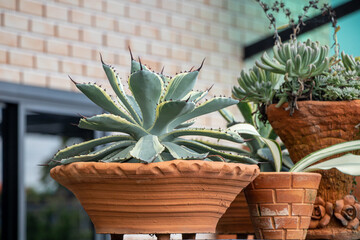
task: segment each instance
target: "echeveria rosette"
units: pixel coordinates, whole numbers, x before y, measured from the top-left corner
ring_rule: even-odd
[[[92,101],[107,113],[81,119],[78,126],[84,129],[119,133],[115,135],[111,135],[74,145],[59,151],[54,157],[51,166],[67,164],[74,162],[92,161],[111,162],[141,162],[145,163],[158,162],[179,159],[200,159],[220,161],[218,156],[236,162],[257,164],[257,162],[248,156],[232,154],[221,151],[212,145],[189,140],[186,136],[201,136],[238,143],[245,142],[239,133],[228,130],[199,128],[190,128],[195,118],[224,108],[239,103],[235,99],[224,97],[216,97],[201,101],[208,93],[210,89],[203,91],[192,91],[203,63],[198,69],[182,72],[171,78],[165,76],[161,73],[152,72],[139,61],[135,61],[132,56],[131,63],[131,73],[128,80],[129,91],[125,91],[120,79],[115,69],[111,66],[102,61],[102,65],[112,89],[117,97],[113,98],[103,89],[94,83],[78,83],[73,81],[78,89],[82,92]]]
[[[312,229],[318,228],[322,228],[328,225],[330,221],[333,214],[333,204],[329,202],[325,202],[321,197],[316,197],[315,203],[314,204],[314,208],[312,213],[311,220],[309,228]]]
[[[317,75],[321,74],[329,68],[330,64],[329,58],[327,57],[329,49],[328,45],[322,46],[318,42],[314,42],[309,39],[305,42],[294,40],[290,40],[289,42],[282,44],[278,44],[273,47],[273,53],[274,57],[270,58],[265,51],[260,61],[256,61],[256,65],[265,70],[275,73],[285,75],[288,77],[297,79],[299,78],[304,80]]]
[[[360,204],[355,200],[354,196],[350,195],[346,195],[343,199],[339,200],[336,201],[334,214],[335,216],[346,228],[355,230],[359,227],[360,211]]]

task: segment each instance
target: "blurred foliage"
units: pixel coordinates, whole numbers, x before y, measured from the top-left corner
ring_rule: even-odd
[[[93,238],[92,224],[88,216],[79,202],[71,192],[59,184],[50,177],[49,173],[50,167],[42,166],[42,171],[40,179],[41,188],[37,189],[33,188],[26,188],[27,208],[27,240],[92,240]],[[61,147],[80,140],[62,136]],[[47,163],[50,161],[51,157],[43,162]]]
[[[88,240],[92,239],[91,223],[88,216],[82,208],[80,204],[73,194],[61,186],[59,186],[56,192],[39,192],[29,187],[26,192],[27,196],[27,240]]]

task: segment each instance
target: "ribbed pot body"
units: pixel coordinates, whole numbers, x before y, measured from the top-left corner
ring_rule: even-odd
[[[243,190],[235,199],[231,204],[219,221],[216,228],[217,233],[222,234],[227,234],[254,233],[254,229],[252,225],[251,219],[245,196]]]
[[[147,164],[137,163],[74,163],[63,166],[58,166],[51,170],[51,176],[74,193],[79,200],[94,224],[97,233],[129,234],[144,233],[204,233],[215,232],[216,225],[219,219],[242,189],[248,185],[259,173],[258,166],[230,163],[200,161],[196,160],[175,160],[173,161]]]
[[[252,221],[255,231],[256,237],[260,239],[305,239],[310,222],[313,209],[313,204],[317,194],[317,190],[321,179],[321,175],[317,173],[295,173],[283,172],[279,173],[267,172],[261,172],[259,176],[249,185],[245,189],[245,194],[249,208]]]

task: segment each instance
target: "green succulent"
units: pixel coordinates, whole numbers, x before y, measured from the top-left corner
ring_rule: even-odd
[[[261,62],[257,61],[256,64],[259,67],[270,72],[285,75],[288,77],[293,77],[298,78],[305,79],[321,74],[328,69],[330,65],[330,61],[327,57],[329,49],[329,46],[320,46],[319,42],[314,42],[308,39],[306,42],[302,42],[295,40],[291,40],[287,43],[274,45],[273,50],[274,58],[271,59],[265,51],[261,58]]]
[[[354,75],[360,76],[360,60],[356,60],[355,58],[350,55],[346,54],[343,52],[341,53],[342,63],[343,65],[346,70],[349,71],[353,72],[353,76]]]
[[[258,103],[269,105],[271,104],[276,91],[280,84],[280,75],[271,72],[254,66],[247,74],[244,70],[242,70],[238,79],[239,86],[234,86],[232,93],[235,98],[252,102],[256,104],[260,104]]]
[[[118,135],[111,135],[77,144],[59,151],[49,165],[53,166],[83,161],[122,162],[143,162],[147,163],[177,159],[192,159],[221,160],[225,158],[232,161],[247,163],[258,163],[246,155],[237,155],[218,150],[220,145],[214,144],[208,144],[182,137],[191,136],[200,136],[231,141],[237,143],[244,143],[243,139],[238,132],[228,130],[197,128],[188,128],[194,123],[193,119],[200,116],[213,112],[237,103],[238,101],[230,98],[222,97],[216,97],[199,103],[208,94],[209,90],[203,91],[192,91],[203,63],[197,70],[181,73],[171,78],[159,73],[151,71],[139,61],[135,61],[131,54],[131,73],[128,80],[128,84],[131,95],[127,94],[115,69],[102,61],[102,65],[112,89],[116,95],[116,100],[112,99],[108,93],[98,85],[90,83],[75,83],[77,88],[96,104],[108,112],[91,117],[82,117],[78,125],[81,128],[99,131],[114,132]]]
[[[355,60],[353,57],[346,54],[343,51],[341,54],[341,60],[342,61],[338,60],[334,63],[326,74],[319,75],[314,77],[311,82],[312,86],[312,92],[311,90],[313,100],[329,101],[350,100],[359,99],[360,95],[360,62]]]

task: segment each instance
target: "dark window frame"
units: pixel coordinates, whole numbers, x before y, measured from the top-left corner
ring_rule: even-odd
[[[2,212],[2,233],[1,240],[26,240],[26,198],[24,188],[24,138],[26,131],[26,112],[30,111],[42,113],[57,114],[68,116],[79,116],[80,113],[87,116],[91,116],[103,112],[100,108],[87,99],[83,94],[23,85],[4,82],[0,81],[0,103],[2,103],[3,111],[1,132],[3,137],[3,175]],[[103,136],[104,133],[94,131],[94,138]],[[106,236],[95,235],[95,239],[105,239]]]

